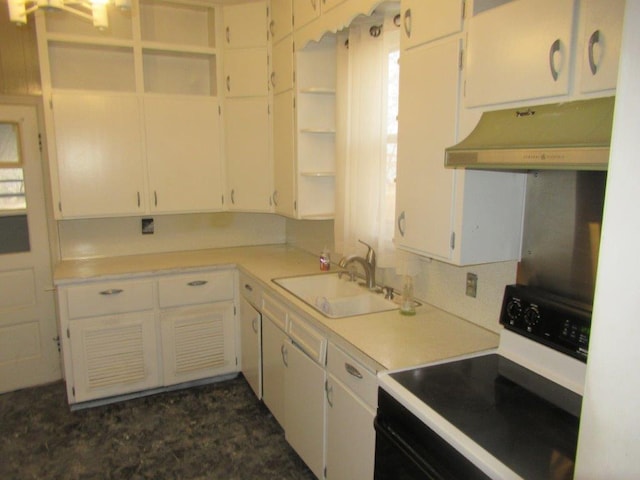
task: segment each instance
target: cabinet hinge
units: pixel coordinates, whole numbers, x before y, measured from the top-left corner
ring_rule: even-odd
[[[57,349],[60,354],[61,350],[61,340],[59,335],[53,338],[54,343],[55,342]]]
[[[39,150],[41,153],[43,149],[42,142],[42,134],[40,133],[38,133],[38,144]]]
[[[452,250],[455,249],[455,232],[453,232],[451,233],[450,246]]]

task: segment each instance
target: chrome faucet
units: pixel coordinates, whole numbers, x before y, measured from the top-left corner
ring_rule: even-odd
[[[376,262],[376,257],[374,249],[369,245],[361,240],[357,240],[369,248],[365,257],[354,255],[345,256],[340,260],[339,265],[341,268],[345,268],[350,264],[356,262],[362,265],[365,275],[365,280],[367,288],[371,290],[376,288],[375,276]]]

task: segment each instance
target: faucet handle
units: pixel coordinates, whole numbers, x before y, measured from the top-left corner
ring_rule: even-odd
[[[366,256],[366,261],[375,268],[375,266],[376,259],[375,252],[372,246],[365,242],[359,239],[358,242],[359,242],[366,246],[368,249]]]

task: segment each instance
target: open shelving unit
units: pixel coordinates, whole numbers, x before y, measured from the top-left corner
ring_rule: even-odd
[[[311,42],[302,49],[296,52],[296,71],[297,155],[297,216],[302,219],[333,219],[335,208],[335,159],[336,107],[335,103],[336,83],[336,36],[328,33],[319,42]]]

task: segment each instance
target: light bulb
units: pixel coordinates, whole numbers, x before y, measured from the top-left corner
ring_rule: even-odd
[[[23,0],[8,0],[9,15],[10,21],[18,25],[27,25],[27,19],[25,1]]]
[[[92,9],[93,25],[100,30],[105,30],[108,26],[108,16],[107,11],[106,4],[100,4],[92,3]]]

